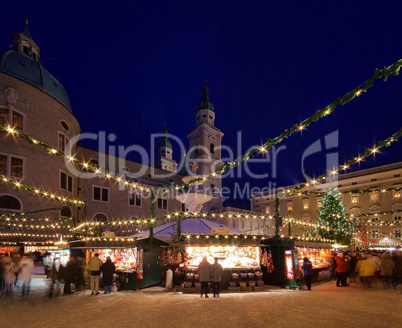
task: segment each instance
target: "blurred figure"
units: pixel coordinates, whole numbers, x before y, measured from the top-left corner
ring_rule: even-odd
[[[209,290],[208,285],[211,280],[211,264],[208,262],[206,257],[203,257],[203,258],[198,267],[199,281],[200,279],[201,285],[201,299],[204,293],[205,294],[205,298],[209,298],[208,293]]]
[[[103,274],[103,276],[104,294],[107,294],[111,292],[112,288],[113,280],[113,276],[115,272],[115,266],[113,262],[111,260],[110,256],[107,256],[105,263],[102,265],[101,270]]]
[[[30,284],[32,277],[32,272],[34,268],[34,263],[30,257],[26,254],[24,254],[24,255],[20,262],[19,263],[19,270],[20,272],[19,277],[22,284],[22,296],[29,295],[30,289]]]
[[[60,294],[60,282],[62,278],[61,279],[60,268],[60,258],[56,257],[53,262],[51,270],[49,276],[51,280],[51,282],[48,296],[50,297],[57,296]]]
[[[78,256],[75,258],[76,268],[76,277],[75,286],[77,291],[81,291],[86,284],[84,276],[85,264],[85,259],[82,257]]]
[[[5,272],[5,263],[3,261],[3,256],[1,256],[0,259],[0,297],[3,297],[5,293],[5,276],[4,278]]]
[[[15,272],[17,272],[17,268],[10,258],[8,253],[5,253],[4,256],[3,261],[5,265],[4,274],[5,292],[6,296],[12,297],[13,293],[13,287],[15,279]]]
[[[358,261],[358,257],[356,252],[353,252],[350,257],[349,264],[348,263],[350,271],[349,272],[349,283],[356,282],[357,275],[356,270],[356,266]]]
[[[213,292],[214,297],[219,297],[220,291],[220,284],[223,271],[222,265],[218,263],[218,258],[216,257],[214,258],[214,262],[211,266],[211,278],[212,282]]]
[[[62,270],[62,276],[64,281],[64,285],[63,294],[66,295],[73,294],[72,290],[71,289],[71,284],[75,283],[76,275],[76,266],[75,262],[74,257],[70,257],[70,259]]]
[[[14,264],[16,268],[19,268],[19,264],[21,259],[20,254],[17,252],[13,252],[11,255],[11,259]],[[15,275],[14,286],[17,286],[19,271],[20,270],[16,270]]]
[[[43,264],[45,268],[45,273],[47,278],[49,278],[52,270],[53,261],[52,257],[50,253],[45,253],[45,257],[43,259]]]
[[[390,287],[392,282],[393,273],[395,268],[396,267],[394,262],[389,255],[386,254],[381,262],[381,274],[383,277],[383,286],[386,287]]]
[[[372,288],[372,285],[371,285],[375,270],[375,267],[373,262],[367,258],[367,256],[363,254],[359,260],[356,267],[356,271],[357,271],[360,278],[360,280],[364,287],[365,290],[367,287]]]
[[[375,270],[373,278],[374,282],[377,282],[380,277],[381,267],[381,259],[378,257],[376,252],[373,252],[366,257],[373,262],[374,266],[374,270]]]
[[[312,279],[313,273],[313,269],[312,264],[308,258],[306,256],[303,260],[302,270],[306,286],[309,291],[311,290]]]

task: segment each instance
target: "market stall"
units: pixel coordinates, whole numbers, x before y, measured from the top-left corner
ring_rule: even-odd
[[[255,286],[263,286],[262,275],[260,263],[260,255],[259,238],[254,239],[250,236],[236,235],[236,238],[232,237],[215,235],[212,239],[209,235],[194,238],[193,244],[189,241],[190,244],[185,247],[186,260],[185,265],[186,278],[184,284],[184,288],[199,288],[200,286],[198,271],[198,265],[205,256],[209,263],[213,264],[215,257],[222,266],[224,270],[222,277],[221,284],[221,289],[238,290],[253,290]]]
[[[157,260],[154,255],[150,254],[147,243],[141,241],[137,241],[133,238],[108,238],[99,237],[95,238],[88,238],[70,243],[71,250],[81,250],[85,252],[86,262],[87,264],[96,252],[98,254],[103,263],[109,255],[116,268],[116,275],[114,284],[116,289],[121,290],[135,290],[154,285],[160,282],[161,270],[160,266],[154,264]],[[158,278],[155,280],[155,269]]]
[[[313,282],[317,282],[323,280],[330,279],[332,273],[331,260],[331,256],[333,249],[331,244],[319,242],[295,241],[295,239],[274,237],[264,240],[262,248],[263,251],[269,251],[272,255],[272,262],[275,267],[275,271],[271,273],[265,271],[263,266],[264,278],[265,284],[280,286],[290,288],[296,288],[302,284],[301,266],[302,266],[304,257],[309,258],[313,265]]]
[[[295,252],[297,268],[296,267],[297,275],[297,279],[301,279],[300,269],[303,264],[303,260],[306,256],[310,260],[313,266],[313,275],[312,282],[319,282],[319,281],[331,279],[332,275],[332,257],[334,250],[330,244],[305,242],[303,244],[299,242],[295,242]]]

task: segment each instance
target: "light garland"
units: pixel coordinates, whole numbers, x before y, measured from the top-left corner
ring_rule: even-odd
[[[18,219],[15,217],[25,216],[28,214],[35,214],[45,212],[47,211],[60,210],[67,208],[69,208],[69,206],[65,205],[62,206],[49,208],[38,210],[32,211],[18,212],[12,213],[0,214],[0,220],[5,219],[14,219],[12,218]],[[42,219],[29,219],[32,220],[44,220]],[[25,220],[27,220],[26,217]]]
[[[325,173],[314,179],[297,185],[291,188],[287,188],[281,191],[278,191],[279,197],[296,195],[303,189],[310,186],[313,186],[322,181],[326,179],[328,175],[337,175],[339,171],[348,169],[352,165],[360,162],[367,157],[374,154],[383,147],[387,147],[391,145],[391,143],[398,141],[398,140],[402,134],[402,127],[396,133],[384,140],[376,144],[373,148],[369,148],[364,151],[363,154],[348,160],[345,164],[339,166],[332,170]]]
[[[382,69],[376,69],[374,75],[368,80],[343,96],[335,100],[324,108],[316,111],[313,115],[290,128],[285,130],[278,136],[272,139],[268,139],[262,146],[254,148],[247,153],[237,158],[232,162],[227,162],[221,167],[212,172],[210,172],[202,177],[192,179],[192,180],[187,183],[166,188],[167,190],[172,189],[188,188],[191,184],[203,181],[213,177],[217,174],[224,174],[229,170],[237,167],[240,163],[258,155],[264,154],[270,150],[275,145],[281,143],[283,139],[302,131],[314,122],[329,115],[334,112],[339,105],[345,105],[366,91],[374,85],[374,81],[378,79],[383,79],[385,83],[391,74],[392,75],[397,76],[402,66],[402,59],[389,66]],[[379,148],[374,147],[371,151],[374,153],[378,151]],[[345,170],[352,162],[346,164]],[[362,158],[357,161],[363,160]]]
[[[4,183],[11,184],[15,187],[19,189],[23,188],[24,190],[32,192],[35,195],[42,196],[45,198],[62,202],[63,202],[71,204],[69,205],[80,206],[86,203],[85,202],[77,199],[72,199],[62,196],[57,195],[57,194],[42,190],[34,187],[28,186],[15,179],[10,178],[3,175],[0,175],[0,180]]]
[[[388,188],[373,188],[358,190],[359,189],[349,190],[339,191],[341,195],[342,194],[358,194],[375,193],[377,192],[382,193],[400,191],[402,190],[402,187],[390,187]],[[288,188],[285,192],[287,197],[288,196],[309,196],[313,195],[320,196],[326,195],[324,191],[298,191],[297,193],[293,193],[292,188]],[[309,181],[309,187],[310,185],[314,185],[318,182],[314,180]]]
[[[136,239],[131,237],[86,237],[81,239],[83,240],[81,241],[88,242],[131,242],[131,243],[136,241]]]
[[[118,174],[111,173],[107,169],[98,167],[87,162],[79,160],[73,156],[61,150],[57,149],[42,141],[38,140],[18,129],[14,129],[9,125],[0,125],[0,132],[2,131],[7,133],[13,136],[19,137],[34,145],[40,146],[42,148],[46,150],[49,155],[57,156],[61,156],[73,163],[87,170],[89,170],[96,174],[98,177],[102,177],[108,180],[112,179],[119,183],[136,190],[149,192],[151,189],[142,185],[138,183],[128,181],[124,178]]]

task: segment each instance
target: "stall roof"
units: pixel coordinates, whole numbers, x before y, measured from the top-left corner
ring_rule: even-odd
[[[213,235],[213,234],[232,235],[244,235],[244,232],[216,222],[210,220],[198,218],[186,218],[181,221],[181,228],[182,234]],[[171,240],[172,236],[177,233],[177,220],[158,226],[153,228],[153,237],[160,240],[167,242]],[[137,234],[130,236],[137,239],[141,239],[149,237],[149,230]]]

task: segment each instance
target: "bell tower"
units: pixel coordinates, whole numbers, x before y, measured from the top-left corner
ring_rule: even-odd
[[[224,134],[214,126],[215,116],[214,106],[209,98],[209,90],[205,82],[202,91],[201,99],[196,110],[196,128],[191,132],[187,136],[190,148],[188,154],[188,161],[193,162],[197,162],[198,168],[196,173],[199,175],[206,175],[215,172],[221,165],[221,148],[222,138]],[[221,196],[222,182],[221,176],[217,174],[209,178],[204,185],[207,193],[211,195],[212,199],[203,205],[203,210],[207,212],[221,209],[224,198]]]
[[[165,123],[165,127],[163,132],[163,136],[159,143],[158,148],[158,152],[159,158],[156,164],[156,167],[166,171],[173,172],[177,172],[177,168],[178,166],[177,162],[173,160],[173,151],[172,146],[168,137],[168,133],[167,128]]]

